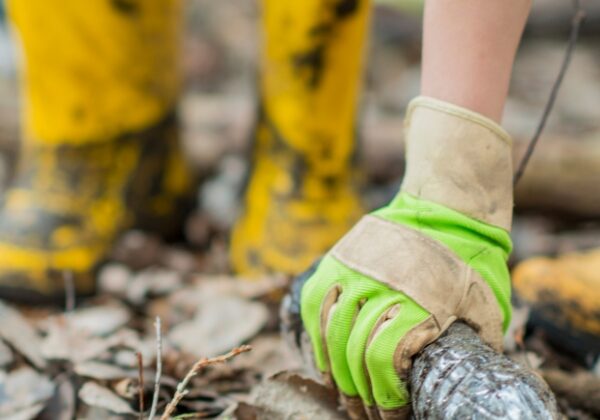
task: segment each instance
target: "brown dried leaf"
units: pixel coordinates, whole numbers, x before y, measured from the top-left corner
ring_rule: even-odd
[[[0,368],[2,368],[11,364],[14,359],[12,351],[1,339],[0,342]]]
[[[126,294],[127,288],[133,274],[129,268],[123,264],[117,263],[110,263],[102,267],[98,276],[98,287],[101,292],[103,292],[118,296],[123,296]]]
[[[121,237],[113,249],[112,258],[116,261],[124,264],[135,270],[145,268],[153,265],[160,261],[160,256],[163,251],[163,245],[159,238],[153,235],[137,230],[130,230]]]
[[[117,395],[126,399],[132,399],[136,397],[138,392],[138,388],[137,379],[130,378],[126,378],[119,381],[113,385],[113,389]]]
[[[105,336],[115,331],[127,323],[131,317],[130,311],[124,306],[116,302],[111,302],[109,304],[76,310],[68,315],[67,319],[69,327],[81,333],[84,332],[91,336]]]
[[[39,403],[28,407],[23,408],[18,411],[1,418],[4,420],[32,420],[37,418],[38,414],[42,411],[44,407],[44,403]]]
[[[57,385],[54,395],[47,405],[43,412],[39,415],[39,420],[70,420],[75,418],[76,396],[75,387],[67,374],[64,374],[57,377],[54,381]]]
[[[40,374],[30,367],[25,366],[8,373],[0,372],[0,418],[4,419],[10,416],[18,416],[14,418],[32,418],[43,409],[44,405],[52,397],[54,390],[54,384],[45,376]],[[27,417],[30,412],[28,409],[39,405],[38,409],[32,417]]]
[[[135,275],[127,287],[126,295],[128,300],[134,304],[140,305],[146,302],[149,295],[158,296],[170,293],[177,289],[181,288],[182,284],[182,279],[180,274],[173,270],[161,268],[148,268]]]
[[[194,272],[198,269],[198,262],[195,256],[191,252],[178,248],[168,247],[160,258],[163,265],[181,274],[186,274]]]
[[[56,322],[48,326],[48,334],[42,344],[42,354],[49,360],[70,360],[77,363],[96,358],[102,355],[113,347],[121,346],[133,349],[139,348],[141,342],[136,331],[128,329],[122,329],[106,337],[90,337],[86,333],[71,329],[64,323]]]
[[[256,302],[251,302],[232,296],[212,296],[208,294],[201,296],[197,304],[198,309],[193,320],[176,325],[168,335],[169,341],[182,350],[198,357],[212,357],[225,352],[252,337],[264,326],[268,318],[268,311],[263,304]]]
[[[281,420],[295,418],[317,419],[324,420],[338,420],[347,419],[344,413],[338,410],[338,399],[335,391],[297,373],[283,372],[273,376],[255,389],[250,405],[256,410],[256,419]]]
[[[23,316],[16,310],[7,304],[0,300],[0,336],[16,350],[24,356],[38,368],[42,369],[46,367],[46,362],[42,356],[40,351],[41,339],[35,330]]]
[[[85,383],[79,391],[78,395],[81,400],[90,406],[102,408],[117,414],[135,414],[135,412],[127,402],[108,389],[92,381]]]
[[[247,299],[254,299],[262,297],[287,288],[289,284],[289,280],[283,276],[266,276],[260,279],[254,279],[250,280],[242,277],[222,276],[207,276],[201,275],[196,278],[197,293],[206,294],[235,295]]]
[[[238,356],[232,363],[232,367],[235,369],[256,371],[261,373],[262,377],[268,377],[284,370],[289,371],[296,370],[302,368],[302,361],[283,341],[279,334],[263,334],[258,336],[249,343],[252,347],[252,351]]]
[[[81,376],[99,380],[112,380],[137,377],[138,373],[137,370],[126,370],[112,364],[94,361],[85,361],[74,365],[74,372]]]
[[[174,293],[168,298],[171,305],[176,307],[180,310],[195,312],[198,306],[199,302],[203,301],[205,296],[213,296],[218,299],[221,296],[234,296],[249,300],[255,299],[265,296],[283,288],[287,287],[288,281],[282,277],[267,277],[261,280],[249,281],[242,278],[227,276],[199,276],[195,278],[195,283],[192,287],[187,287]]]

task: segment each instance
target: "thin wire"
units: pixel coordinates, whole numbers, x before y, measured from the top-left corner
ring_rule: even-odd
[[[558,75],[555,81],[551,91],[542,116],[535,132],[531,140],[523,157],[520,162],[517,170],[514,175],[513,181],[513,185],[516,185],[522,176],[544,129],[550,113],[554,105],[558,92],[571,61],[579,35],[580,29],[585,18],[585,12],[581,6],[580,0],[573,0],[573,4],[574,12],[571,24],[571,30],[568,44],[566,49],[564,58]]]

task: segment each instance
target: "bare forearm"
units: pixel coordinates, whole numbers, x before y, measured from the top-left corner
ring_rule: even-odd
[[[531,5],[531,0],[428,0],[425,6],[423,51],[422,94],[456,104],[480,113],[498,122],[501,120],[515,55]]]

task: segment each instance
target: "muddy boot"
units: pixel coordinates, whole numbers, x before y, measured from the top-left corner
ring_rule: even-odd
[[[5,194],[0,211],[0,297],[30,302],[40,302],[64,298],[65,272],[74,277],[76,291],[80,294],[91,294],[94,289],[94,271],[106,256],[117,235],[126,227],[157,225],[168,230],[168,225],[159,222],[181,207],[179,202],[189,190],[190,177],[179,156],[174,109],[178,85],[176,62],[177,23],[179,16],[179,2],[160,0],[119,2],[100,0],[85,1],[69,0],[57,5],[44,0],[8,1],[10,16],[18,31],[26,64],[22,89],[26,112],[24,120],[24,143],[16,178]]]
[[[548,339],[561,348],[579,357],[585,363],[591,366],[600,354],[600,249],[581,253],[566,254],[556,259],[540,257],[527,260],[518,265],[513,272],[513,284],[516,294],[532,306],[531,322],[546,332]]]
[[[231,257],[234,270],[252,276],[268,272],[299,273],[330,248],[356,221],[364,212],[357,193],[358,177],[354,167],[355,153],[355,121],[362,69],[363,52],[370,5],[368,1],[344,1],[325,2],[318,0],[298,3],[266,0],[263,10],[263,25],[265,31],[260,89],[262,101],[261,112],[255,135],[252,167],[245,195],[243,212],[232,233]]]

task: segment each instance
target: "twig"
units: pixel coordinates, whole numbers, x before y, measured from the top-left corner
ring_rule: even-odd
[[[138,384],[139,406],[139,420],[144,420],[144,413],[145,409],[144,404],[144,384],[143,361],[143,357],[141,352],[137,352],[136,354],[138,366]]]
[[[585,18],[585,12],[582,7],[580,0],[573,0],[574,15],[572,19],[570,37],[560,69],[559,73],[555,81],[546,104],[540,121],[523,157],[520,162],[513,179],[513,185],[516,185],[521,178],[529,161],[537,143],[545,127],[547,120],[555,102],[558,92],[571,61],[573,52],[577,43],[581,26]]]
[[[177,386],[175,394],[167,406],[160,420],[169,420],[174,410],[181,400],[189,391],[186,389],[191,379],[203,369],[207,366],[220,363],[223,363],[232,358],[242,353],[250,351],[252,348],[248,345],[244,345],[230,351],[229,353],[212,358],[204,358],[195,363],[188,372],[185,377]]]
[[[151,408],[148,420],[152,420],[156,414],[157,407],[160,387],[160,380],[162,372],[162,347],[161,324],[161,319],[157,316],[155,321],[156,337],[156,345],[157,349],[156,360],[156,372],[154,384],[154,390]]]
[[[63,272],[63,276],[65,289],[65,312],[70,313],[75,309],[76,300],[75,302],[75,288],[73,275],[72,271],[67,270]]]
[[[531,370],[533,370],[532,364],[531,364],[524,341],[524,336],[525,330],[524,325],[515,331],[514,336],[514,341],[518,350],[522,352],[524,361],[527,367]]]
[[[188,413],[179,415],[175,417],[173,417],[173,420],[193,419],[205,418],[207,413],[203,412],[195,412],[193,413]]]

